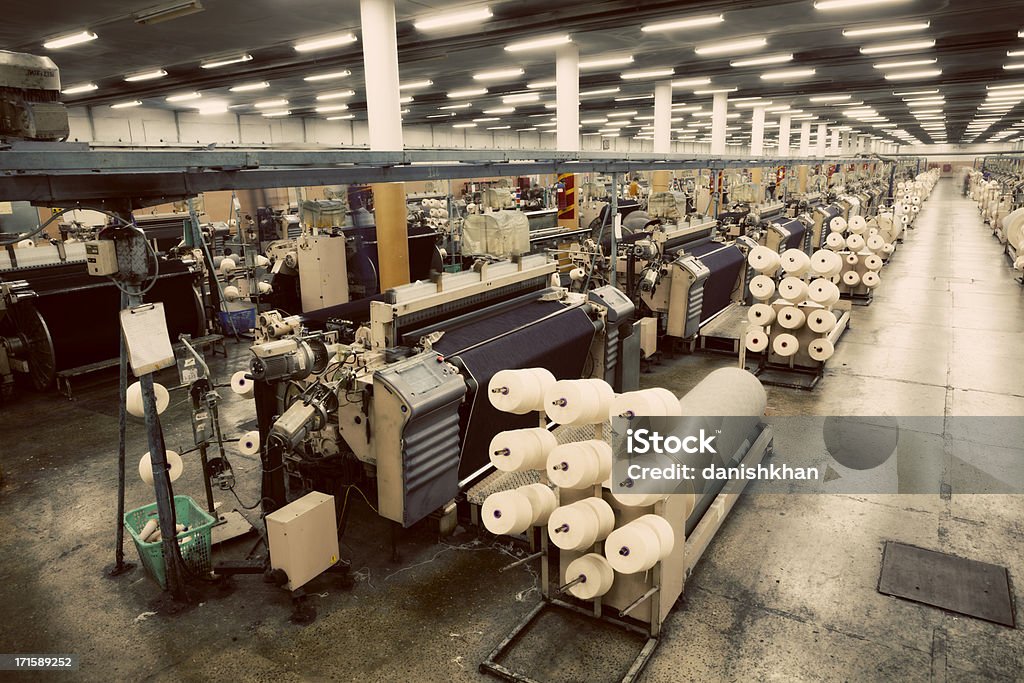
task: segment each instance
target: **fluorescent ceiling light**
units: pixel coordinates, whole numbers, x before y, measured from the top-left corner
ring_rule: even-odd
[[[695,53],[700,56],[708,56],[735,53],[759,49],[767,45],[767,39],[763,37],[759,37],[711,44],[695,47]]]
[[[738,68],[742,67],[764,65],[781,63],[785,63],[793,60],[793,54],[789,54],[769,55],[767,56],[730,61],[730,66]]]
[[[290,110],[280,110],[276,111],[272,111],[261,113],[265,117],[280,117],[287,116],[291,114]]]
[[[355,115],[353,114],[347,114],[343,115],[325,117],[329,121],[334,120],[346,120],[353,119]]]
[[[1024,56],[1024,50],[1011,50],[1007,52],[1007,57],[1020,57]]]
[[[918,106],[922,103],[945,102],[944,96],[934,96],[932,97],[904,98],[903,102],[908,103],[908,106]]]
[[[263,80],[262,82],[258,82],[240,85],[229,88],[229,92],[245,92],[265,89],[269,87],[269,83]]]
[[[135,107],[143,105],[140,100],[134,100],[132,101],[123,102],[111,105],[111,109],[118,109]]]
[[[612,88],[605,88],[579,92],[579,96],[593,96],[600,95],[613,94],[618,92],[621,90],[617,87]]]
[[[71,95],[94,91],[98,89],[97,85],[93,83],[87,83],[85,84],[75,85],[62,90],[61,93],[67,95]]]
[[[473,121],[476,122],[491,122],[498,121],[501,119],[498,117],[483,117],[479,118],[474,118]]]
[[[525,51],[550,47],[567,44],[571,42],[571,37],[567,34],[545,37],[512,43],[504,47],[504,51],[513,52]]]
[[[674,69],[670,68],[661,69],[642,70],[622,72],[620,75],[622,79],[629,80],[663,77],[674,75]]]
[[[344,111],[348,109],[348,105],[344,104],[340,104],[334,105],[319,106],[314,109],[318,113],[326,113],[338,111]]]
[[[1024,62],[1020,62],[1022,63],[1004,64],[1003,69],[1006,70],[1015,70],[1024,69]]]
[[[510,125],[505,125],[503,126],[499,126],[487,127],[487,130],[505,130],[510,129]]]
[[[238,55],[221,57],[203,61],[200,63],[200,67],[204,69],[211,69],[233,64],[247,62],[253,59],[252,55],[246,53]]]
[[[929,21],[911,23],[849,29],[844,29],[842,33],[847,37],[855,37],[909,32],[928,29],[930,25]]]
[[[919,117],[923,115],[940,114],[944,111],[941,109],[926,109],[924,110],[916,110],[912,112],[915,117]]]
[[[253,108],[260,109],[284,106],[289,105],[289,101],[286,99],[276,99],[274,100],[267,100],[254,103]]]
[[[784,112],[790,112],[795,110],[791,110],[790,105],[776,105],[778,106],[773,106],[766,109],[767,112],[779,113]]]
[[[202,97],[201,93],[195,92],[187,93],[166,97],[165,100],[170,103],[193,101]]]
[[[429,119],[434,118],[446,118],[453,117],[457,115],[455,112],[449,112],[451,113],[439,114],[428,115],[425,117]]]
[[[447,97],[453,99],[467,97],[471,97],[479,95],[484,95],[488,93],[487,88],[470,88],[459,90],[451,91],[447,93]]]
[[[538,81],[527,83],[527,88],[534,89],[542,89],[551,88],[556,86],[556,80],[548,80],[546,81]]]
[[[707,89],[701,89],[693,91],[695,95],[712,95],[716,94],[729,93],[738,91],[738,87],[725,87],[727,88]]]
[[[154,24],[178,18],[198,12],[203,11],[203,7],[199,0],[186,0],[183,2],[173,2],[169,4],[153,8],[151,8],[138,12],[133,15],[135,22],[143,25]]]
[[[505,104],[512,104],[519,103],[536,102],[540,100],[540,95],[537,93],[522,93],[520,94],[516,94],[504,96],[501,101]]]
[[[51,50],[55,50],[91,41],[97,39],[98,35],[90,31],[83,31],[55,38],[43,43],[43,48]]]
[[[439,110],[449,110],[466,109],[471,107],[473,103],[465,103],[457,104],[453,105],[449,105],[438,107]]]
[[[294,49],[298,52],[307,52],[323,50],[338,47],[356,42],[357,38],[353,33],[344,33],[298,42],[294,44]]]
[[[939,69],[935,69],[933,70],[929,70],[906,72],[892,73],[884,75],[886,80],[905,80],[929,78],[940,76],[943,72]]]
[[[592,125],[597,124],[604,124],[607,120],[607,118],[593,118],[591,119],[581,119],[580,122],[582,124]]]
[[[351,75],[351,70],[343,70],[341,71],[321,74],[304,77],[303,81],[310,82],[314,82],[337,79],[347,77]],[[431,83],[428,80],[427,83]]]
[[[411,103],[415,100],[413,96],[402,96],[404,97],[400,97],[399,102],[402,104],[406,104]]]
[[[904,92],[893,92],[893,96],[908,96],[923,95],[938,94],[940,90],[936,89],[929,90],[923,90]]]
[[[446,28],[463,24],[487,20],[494,15],[488,7],[480,8],[450,12],[432,16],[428,18],[419,19],[414,21],[414,26],[417,30],[426,31]]]
[[[684,88],[697,86],[708,85],[711,83],[711,79],[707,77],[697,77],[699,78],[694,78],[678,80],[674,80],[671,84],[673,88]]]
[[[809,98],[809,102],[821,102],[825,103],[834,102],[845,102],[851,99],[853,95],[826,95],[822,96],[813,96]]]
[[[163,69],[157,69],[151,71],[138,73],[126,76],[125,76],[124,80],[128,82],[138,82],[158,79],[167,75],[167,71]]]
[[[816,73],[815,69],[807,69],[795,68],[773,71],[764,73],[760,75],[761,80],[767,80],[771,81],[804,78],[812,76]]]
[[[504,69],[481,72],[473,75],[473,79],[478,81],[495,80],[505,80],[515,78],[524,74],[523,68],[511,68],[509,69]]]
[[[902,61],[874,63],[874,68],[879,70],[905,68],[915,66],[922,66],[936,63],[938,59],[934,58],[925,59]]]
[[[880,124],[872,124],[874,128],[881,128],[879,129],[888,128],[895,128],[897,124],[891,123],[882,123]]]
[[[418,81],[410,82],[400,85],[400,90],[407,90],[420,89],[428,87],[433,85],[433,81],[428,79]]]
[[[355,96],[355,91],[350,89],[349,90],[339,91],[321,94],[316,96],[316,101],[327,101]]]
[[[881,54],[895,52],[906,52],[931,48],[935,46],[935,39],[924,40],[901,43],[896,43],[861,47],[860,52],[865,55],[872,54]]]
[[[1024,89],[1024,83],[1016,83],[1014,84],[1006,84],[997,86],[989,85],[986,86],[986,89],[991,90],[995,90],[1020,89]]]
[[[769,100],[767,101],[743,102],[734,104],[735,108],[751,108],[766,107],[771,105],[772,101]]]
[[[649,95],[645,95],[625,96],[613,98],[618,102],[634,101],[638,100],[653,99],[654,95],[650,93]]]
[[[453,128],[470,128],[475,127],[478,125],[475,123],[456,123],[458,124],[453,124]]]
[[[536,131],[536,128],[532,127],[528,128],[522,129],[517,129],[517,132],[531,132]]]
[[[578,65],[580,69],[592,69],[605,67],[626,65],[634,62],[634,58],[631,54],[626,56],[599,58],[582,61]]]
[[[500,107],[498,108],[487,109],[482,112],[487,115],[500,114],[506,114],[515,112],[515,107]]]
[[[724,22],[724,16],[720,14],[719,15],[687,18],[655,23],[641,26],[641,32],[657,32],[696,27],[713,25]]]

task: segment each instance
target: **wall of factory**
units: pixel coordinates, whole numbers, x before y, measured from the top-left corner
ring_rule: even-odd
[[[341,147],[364,147],[368,145],[367,122],[294,117],[269,118],[258,115],[229,113],[201,115],[195,112],[143,107],[119,110],[100,106],[70,108],[70,141],[126,144],[130,145],[197,144],[246,145],[311,144]],[[554,149],[555,138],[554,129],[532,132],[491,131],[476,129],[455,129],[450,126],[409,125],[404,128],[405,147],[410,148],[526,149]],[[581,138],[581,150],[586,151],[653,152],[653,141],[635,140],[625,135],[616,139],[584,134]],[[710,146],[696,143],[673,143],[673,151],[679,153],[708,153]],[[747,147],[735,147],[728,150],[730,154],[745,154]]]
[[[929,165],[938,165],[944,176],[954,175],[962,167],[972,167],[976,157],[1024,150],[1024,141],[1011,143],[940,144],[920,145],[900,145],[899,154],[915,155],[927,158]]]

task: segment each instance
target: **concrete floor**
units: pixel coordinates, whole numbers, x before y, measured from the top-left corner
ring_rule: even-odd
[[[78,390],[77,402],[28,394],[3,409],[0,449],[7,482],[0,491],[0,651],[15,653],[79,653],[83,664],[73,677],[82,680],[485,680],[476,665],[538,600],[531,568],[497,573],[520,549],[466,532],[440,540],[423,528],[403,533],[400,562],[392,562],[387,528],[353,495],[354,515],[345,532],[343,554],[356,570],[357,584],[347,591],[335,577],[320,577],[310,587],[320,617],[309,627],[290,624],[288,596],[255,577],[236,577],[226,589],[206,589],[197,605],[168,615],[157,590],[139,569],[112,580],[102,570],[112,562],[116,476],[116,393],[109,377]],[[643,680],[1019,680],[1024,678],[1024,633],[882,595],[875,591],[883,541],[897,540],[1008,566],[1017,584],[1024,559],[1024,497],[956,495],[750,495],[743,498],[687,584],[685,596],[670,618]],[[952,431],[945,415],[1024,415],[1024,371],[1017,354],[1024,325],[1024,296],[995,240],[951,181],[943,181],[886,270],[873,305],[854,309],[853,326],[840,342],[826,376],[813,392],[769,388],[769,412],[774,415],[933,415],[919,429],[935,448],[968,456],[985,438]],[[634,644],[616,633],[595,633],[589,624],[555,620],[527,640],[513,662],[550,681],[601,680],[622,674]],[[642,381],[684,393],[711,369],[736,360],[700,354],[667,361]],[[141,424],[130,425],[128,508],[149,503],[152,493],[132,474],[137,457],[146,450]],[[191,437],[187,408],[176,395],[164,420],[169,447],[184,451]],[[251,405],[225,390],[224,433],[235,437],[251,427]],[[233,455],[241,495],[247,504],[256,501],[257,461]],[[203,499],[196,460],[190,458],[175,491]],[[210,363],[222,378],[246,363],[244,346]],[[219,549],[216,559],[243,558],[254,545],[251,536]],[[228,494],[217,494],[227,509],[236,505]],[[1024,609],[1017,600],[1017,623],[1024,621]]]

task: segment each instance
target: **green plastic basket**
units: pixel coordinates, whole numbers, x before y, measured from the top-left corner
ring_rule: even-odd
[[[180,552],[186,565],[193,574],[206,575],[212,570],[211,555],[211,530],[216,520],[196,504],[189,496],[177,495],[174,499],[176,522],[188,528],[178,534]],[[166,574],[161,541],[150,543],[144,542],[138,535],[149,520],[158,517],[157,504],[153,503],[124,513],[124,526],[133,538],[140,559],[146,571],[162,588],[166,589]]]

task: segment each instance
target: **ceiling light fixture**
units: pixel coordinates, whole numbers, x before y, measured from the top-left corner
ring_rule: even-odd
[[[842,33],[846,37],[855,37],[898,33],[924,30],[930,27],[929,21],[911,23],[849,29],[844,29]]]
[[[673,88],[685,88],[705,85],[709,85],[711,83],[711,79],[707,77],[697,77],[699,78],[694,78],[678,80],[674,80],[671,84]]]
[[[514,104],[521,103],[536,102],[540,100],[540,95],[537,93],[522,93],[520,94],[515,94],[502,97],[502,102],[505,104]]]
[[[466,97],[471,97],[479,95],[484,95],[488,94],[488,90],[485,88],[470,88],[461,90],[449,91],[446,96],[451,99],[456,99]]]
[[[641,32],[657,32],[713,25],[724,22],[724,16],[720,14],[719,15],[688,18],[655,23],[641,26]]]
[[[885,80],[906,80],[930,78],[940,76],[943,72],[939,69],[935,69],[933,70],[927,70],[907,72],[890,73],[885,75]]]
[[[139,24],[146,25],[160,23],[185,16],[202,11],[204,9],[199,0],[187,0],[183,2],[174,2],[166,5],[148,9],[138,12],[133,15],[134,21]]]
[[[804,78],[812,76],[816,73],[816,69],[810,68],[805,69],[799,68],[772,71],[764,73],[760,75],[761,80],[771,81],[786,80]]]
[[[353,114],[347,114],[343,115],[325,117],[327,121],[338,120],[349,120],[354,118],[356,116]]]
[[[1024,69],[1024,62],[1019,63],[1004,64],[1003,69],[1006,70],[1015,70]]]
[[[137,73],[123,77],[126,82],[138,82],[158,79],[167,75],[167,71],[163,69],[158,69],[150,71]]]
[[[463,103],[461,104],[449,105],[438,107],[439,110],[451,110],[466,109],[472,107],[472,103]]]
[[[294,49],[298,52],[309,52],[329,49],[346,45],[356,42],[358,38],[352,33],[342,33],[298,42],[294,44]]]
[[[987,85],[985,89],[995,91],[1001,90],[1016,89],[1024,89],[1024,83],[1017,83],[1013,84],[1007,84],[995,86],[991,85]]]
[[[135,107],[143,105],[140,100],[132,100],[134,101],[123,102],[111,105],[110,109],[118,109]]]
[[[276,111],[271,111],[262,113],[262,116],[269,118],[276,117],[280,117],[287,116],[291,114],[291,110],[280,110]]]
[[[500,107],[498,108],[486,109],[482,112],[487,115],[500,114],[507,114],[515,112],[515,107]]]
[[[771,55],[760,57],[730,61],[730,66],[737,68],[762,65],[785,63],[793,60],[794,57],[792,53],[788,54]]]
[[[417,30],[426,31],[441,29],[473,22],[484,21],[492,17],[494,13],[487,7],[445,13],[414,21],[414,26]]]
[[[878,63],[873,65],[875,69],[883,70],[888,69],[895,69],[916,66],[923,66],[933,64],[937,62],[937,58],[929,58],[931,59],[926,59]]]
[[[169,103],[173,103],[191,101],[202,98],[200,92],[191,92],[167,97],[164,100]]]
[[[940,90],[936,89],[929,90],[923,90],[904,92],[893,92],[893,96],[908,96],[923,95],[938,94]]]
[[[809,102],[821,102],[825,103],[834,102],[844,102],[851,99],[853,95],[826,95],[822,96],[813,96],[809,98]]]
[[[269,87],[269,83],[265,81],[259,82],[239,85],[229,88],[229,92],[245,92],[265,89]]]
[[[314,109],[318,113],[327,113],[337,111],[344,111],[348,109],[348,104],[340,104],[336,105],[319,106]]]
[[[410,82],[400,85],[400,90],[409,90],[420,89],[424,88],[429,87],[433,85],[433,81],[428,79],[423,80]]]
[[[552,88],[556,86],[556,81],[552,80],[545,81],[538,81],[527,83],[527,88],[532,89],[543,89]]]
[[[212,69],[233,64],[247,62],[253,59],[252,55],[246,53],[241,55],[228,56],[206,60],[200,63],[200,68],[207,69]]]
[[[524,74],[523,68],[511,68],[509,69],[502,69],[477,73],[473,75],[473,80],[481,81],[492,80],[506,80],[518,77]]]
[[[71,95],[94,91],[98,89],[98,86],[94,83],[87,83],[85,84],[77,85],[61,90],[61,93],[67,95]]]
[[[620,92],[620,88],[616,87],[611,88],[607,88],[584,91],[579,92],[579,96],[592,96],[612,94]]]
[[[316,96],[316,101],[327,101],[355,96],[355,91],[350,89],[349,90],[339,91],[321,94]]]
[[[43,48],[50,50],[60,49],[87,42],[97,39],[98,35],[90,31],[82,31],[76,33],[55,38],[47,41],[43,43]]]
[[[861,47],[860,52],[865,55],[874,54],[882,54],[896,52],[907,52],[931,48],[935,46],[936,41],[933,39],[926,40],[870,46]]]
[[[316,82],[328,80],[332,80],[347,77],[351,75],[351,70],[342,70],[342,71],[320,74],[304,77],[303,80],[307,82]],[[404,88],[407,86],[402,86],[400,87]],[[431,82],[427,81],[428,85]]]
[[[725,87],[727,88],[707,89],[699,89],[693,91],[695,95],[712,95],[716,94],[729,93],[738,91],[738,87]]]
[[[516,52],[547,48],[567,44],[571,42],[571,37],[567,34],[555,36],[550,36],[513,43],[505,46],[504,50],[508,52]]]
[[[648,95],[644,95],[626,96],[613,98],[617,102],[635,101],[637,100],[654,99],[653,93]]]
[[[478,125],[475,123],[456,123],[458,124],[453,124],[453,128],[470,128],[475,127]]]
[[[289,104],[289,101],[286,99],[276,99],[274,100],[267,100],[254,103],[253,107],[257,109],[285,106]]]
[[[658,69],[644,70],[621,72],[620,77],[625,80],[632,80],[650,78],[665,77],[674,75],[674,69],[670,68],[666,68],[662,69]]]
[[[759,49],[767,45],[767,39],[763,37],[754,38],[715,43],[696,47],[694,51],[698,56],[709,56],[741,52],[749,51]]]

